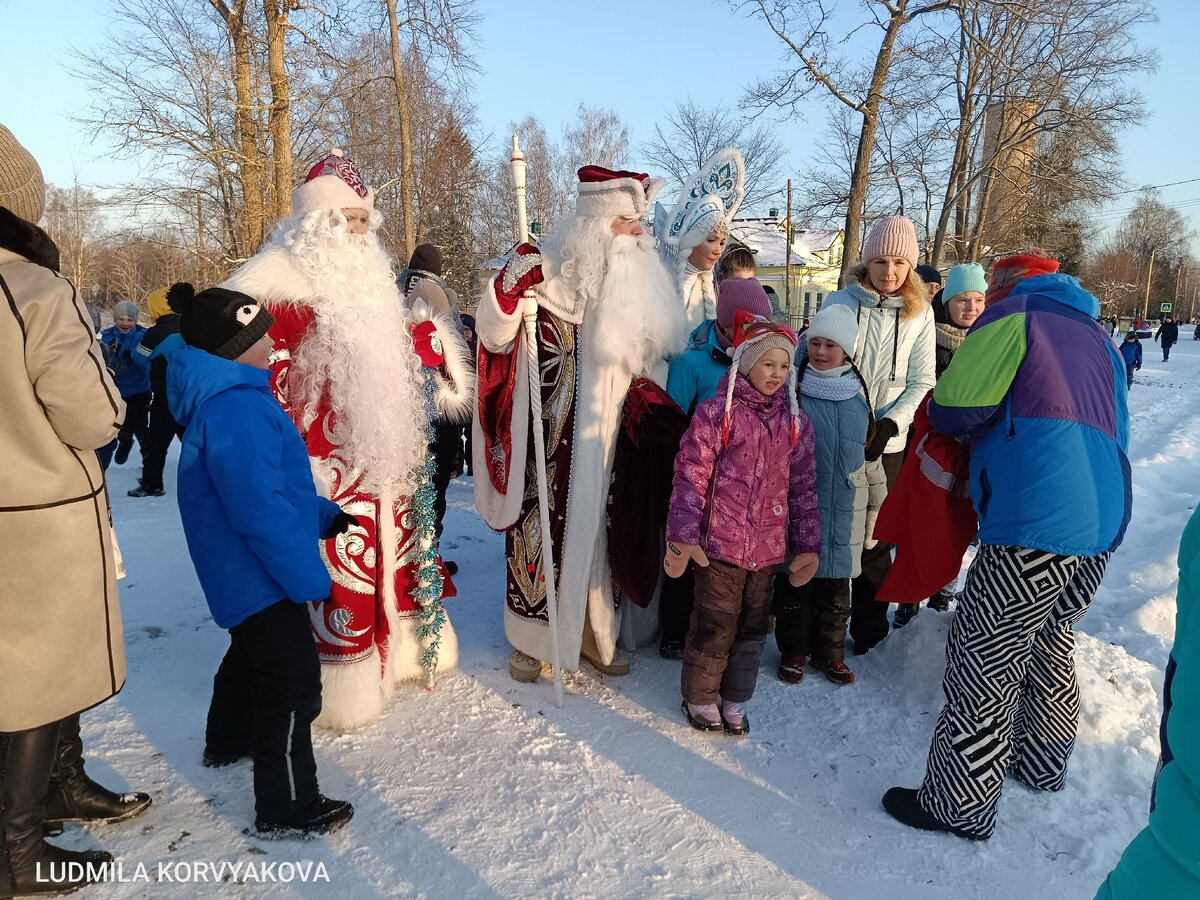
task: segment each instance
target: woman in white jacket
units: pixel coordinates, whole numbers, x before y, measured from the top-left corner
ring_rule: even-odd
[[[860,262],[847,272],[846,287],[829,295],[824,305],[837,304],[848,306],[855,314],[859,330],[853,358],[868,387],[878,428],[866,449],[866,460],[882,459],[889,489],[899,473],[909,429],[918,405],[935,383],[935,330],[933,314],[925,286],[915,272],[919,250],[913,223],[903,216],[894,216],[881,219],[869,233]],[[853,580],[850,631],[855,654],[864,654],[888,634],[887,604],[876,602],[875,595],[891,564],[891,545],[879,542],[862,553],[861,574]]]

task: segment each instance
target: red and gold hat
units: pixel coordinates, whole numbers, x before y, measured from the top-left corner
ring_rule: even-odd
[[[294,213],[301,214],[317,210],[336,210],[358,208],[373,211],[374,192],[366,183],[356,164],[338,148],[334,147],[329,154],[310,169],[303,183],[294,190],[292,196]]]
[[[647,214],[655,196],[665,183],[665,179],[652,179],[648,174],[622,170],[611,170],[600,166],[590,165],[578,169],[578,196],[576,208],[577,215],[584,217],[639,218]]]

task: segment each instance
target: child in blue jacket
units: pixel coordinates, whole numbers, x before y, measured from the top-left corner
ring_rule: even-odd
[[[148,330],[137,323],[138,311],[136,304],[130,301],[119,301],[113,307],[114,325],[100,333],[100,341],[105,350],[105,356],[112,370],[116,384],[126,405],[126,415],[117,439],[114,460],[118,466],[124,464],[128,458],[136,437],[140,449],[144,447],[147,434],[151,391],[149,372],[135,361],[136,348]]]
[[[1127,378],[1127,387],[1131,389],[1133,382],[1133,372],[1141,368],[1142,362],[1142,347],[1135,331],[1130,330],[1127,334],[1119,349],[1125,363]]]
[[[231,644],[216,675],[206,731],[205,766],[219,767],[253,755],[257,831],[263,836],[303,836],[336,831],[352,817],[351,803],[327,799],[319,793],[309,727],[321,709],[320,667],[306,604],[329,598],[331,581],[318,549],[318,541],[344,532],[355,520],[316,492],[304,442],[270,390],[268,359],[274,345],[267,332],[274,318],[247,295],[215,287],[196,294],[187,283],[171,288],[170,305],[180,316],[180,331],[185,345],[174,353],[167,374],[168,399],[175,418],[185,427],[178,471],[179,506],[190,553],[214,620],[230,632]]]

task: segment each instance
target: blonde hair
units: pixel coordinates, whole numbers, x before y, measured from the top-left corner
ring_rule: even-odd
[[[917,316],[929,303],[928,293],[924,283],[916,273],[915,267],[910,265],[910,270],[898,294],[904,301],[904,309],[900,317],[906,320]],[[848,270],[846,279],[847,283],[857,283],[874,292],[878,293],[871,284],[869,274],[869,261],[861,261]]]

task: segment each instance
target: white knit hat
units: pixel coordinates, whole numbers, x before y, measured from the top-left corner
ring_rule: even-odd
[[[825,305],[815,316],[805,336],[810,341],[816,337],[824,338],[838,345],[846,354],[848,358],[854,355],[858,338],[858,326],[855,315],[848,306],[837,304]]]
[[[630,218],[640,218],[646,215],[656,194],[666,184],[664,179],[651,179],[648,174],[622,170],[612,170],[590,164],[579,169],[577,173],[579,181],[576,214],[581,217]]]
[[[359,208],[372,212],[374,208],[374,192],[365,182],[356,164],[338,148],[334,147],[327,156],[310,169],[303,183],[294,190],[292,196],[294,214],[302,214],[317,210],[337,210]]]

